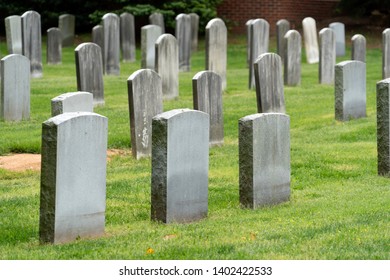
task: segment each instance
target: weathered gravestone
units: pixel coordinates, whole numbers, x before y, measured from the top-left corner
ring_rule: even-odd
[[[74,39],[75,35],[75,16],[71,14],[63,14],[59,16],[58,27],[61,31],[62,37],[62,46],[65,47],[73,46]]]
[[[309,64],[317,63],[319,60],[319,52],[317,35],[316,22],[313,18],[309,17],[305,17],[302,22],[304,37],[304,42],[306,54],[306,59]]]
[[[364,36],[360,34],[355,34],[351,39],[351,60],[356,60],[364,62],[366,62],[366,40]]]
[[[249,88],[251,89],[255,88],[254,64],[259,55],[268,52],[269,44],[269,24],[266,20],[262,19],[254,19],[251,24],[251,30],[250,41],[251,45],[250,48],[249,71]]]
[[[163,113],[163,108],[162,85],[160,76],[153,70],[149,69],[142,69],[134,72],[128,79],[128,94],[130,117],[131,144],[133,157],[137,159],[144,157],[148,157],[151,155],[152,141],[151,137],[152,129],[152,118],[158,114]]]
[[[227,82],[226,81],[227,57],[227,29],[225,24],[219,17],[214,19],[210,20],[206,26],[206,43],[205,41],[206,49],[206,64],[205,69],[212,71],[216,73],[221,77],[222,83],[222,90],[226,89]]]
[[[51,28],[47,30],[47,51],[46,56],[48,65],[49,64],[61,64],[62,62],[62,39],[61,30],[58,28]]]
[[[149,15],[149,24],[154,25],[160,26],[161,30],[161,34],[164,34],[165,32],[165,23],[163,14],[156,12]]]
[[[336,22],[329,24],[329,28],[333,30],[334,32],[336,51],[336,56],[344,56],[345,54],[345,26],[343,23],[339,22]]]
[[[283,80],[282,75],[282,65],[280,56],[274,53],[267,53],[260,55],[254,64],[255,75],[256,85],[256,92],[258,113],[271,113],[269,112],[285,113],[286,111],[285,107],[284,94]]]
[[[65,113],[76,112],[93,112],[93,94],[88,92],[84,92],[78,91],[80,92],[71,92],[62,94],[52,99],[51,100],[51,111],[52,117]]]
[[[97,25],[93,27],[92,32],[92,42],[99,46],[101,49],[102,54],[103,56],[104,44],[104,30],[102,25]]]
[[[319,33],[320,48],[319,67],[319,84],[334,84],[334,76],[336,60],[336,48],[335,35],[333,30],[329,28],[323,28]]]
[[[193,97],[194,109],[202,111],[209,115],[210,123],[210,145],[213,146],[218,145],[222,145],[224,141],[224,132],[223,113],[222,90],[222,80],[220,76],[216,73],[211,71],[201,71],[194,76],[192,81],[193,93]]]
[[[155,44],[160,35],[162,35],[161,29],[160,26],[154,25],[146,25],[141,28],[141,68],[148,69],[155,69]]]
[[[0,60],[0,81],[1,85],[0,96],[0,119],[6,121],[13,121],[28,120],[30,117],[30,62],[28,58],[19,54],[10,54]]]
[[[288,115],[277,113],[265,113],[263,114],[255,114],[244,117],[239,120],[239,189],[240,203],[244,206],[253,209],[259,207],[277,204],[283,202],[288,201],[290,196],[290,175],[291,171],[290,166],[290,119]]]
[[[22,46],[22,32],[21,17],[17,15],[13,15],[5,18],[5,25],[6,35],[7,49],[9,54],[21,54],[23,53]]]
[[[190,15],[181,13],[176,18],[175,35],[178,41],[179,51],[179,71],[186,72],[190,71],[191,65],[191,47],[192,43],[191,38],[192,38],[191,29],[191,19]]]
[[[21,16],[22,22],[22,37],[23,55],[27,57],[30,61],[30,65],[31,77],[37,78],[42,76],[42,56],[41,27],[41,23],[40,14],[34,11],[27,11]]]
[[[125,62],[134,62],[136,59],[136,49],[135,28],[134,17],[132,14],[126,13],[122,13],[120,16],[120,35],[122,55],[122,60]]]
[[[74,241],[78,238],[100,236],[104,234],[105,220],[106,182],[107,123],[107,118],[90,112],[79,112],[75,113],[67,113],[56,116],[42,123],[42,152],[39,234],[41,243],[62,243]]]
[[[198,41],[199,23],[199,16],[195,13],[190,13],[191,23],[191,36],[192,34],[191,41],[191,52],[196,52],[198,48]]]
[[[152,137],[153,144],[152,153],[151,209],[151,219],[166,223],[184,223],[196,221],[207,216],[208,208],[208,180],[209,146],[209,119],[206,113],[199,111],[184,109],[179,109],[163,113],[154,117],[152,126],[153,130]]]
[[[283,64],[285,60],[286,50],[286,43],[287,43],[284,39],[285,34],[290,30],[290,23],[286,19],[282,19],[276,22],[276,30],[277,36],[276,34],[277,44],[277,54],[281,57],[282,61]]]
[[[301,56],[302,42],[301,36],[299,32],[295,30],[290,30],[285,34],[284,38],[285,44],[284,42],[285,47],[284,64],[284,85],[294,86],[299,85],[301,81]]]
[[[104,40],[103,58],[104,60],[104,73],[110,75],[120,75],[120,19],[116,14],[112,13],[108,13],[103,16]]]
[[[384,176],[390,176],[390,112],[390,78],[378,82],[376,86],[376,90],[377,94],[376,98],[377,102],[377,144],[378,166],[378,174]]]
[[[336,120],[347,121],[352,118],[357,118],[366,117],[366,64],[359,61],[345,61],[340,63],[336,64],[335,69],[335,116]]]
[[[93,43],[81,43],[75,50],[76,71],[77,77],[77,90],[82,91],[91,92],[93,96],[94,105],[100,105],[104,104],[104,94],[103,71],[103,67],[101,49],[97,44]]]
[[[156,72],[160,75],[162,84],[162,90],[163,98],[167,100],[177,98],[179,95],[179,66],[178,51],[177,40],[173,35],[169,34],[163,34],[157,39],[156,44],[156,60],[155,64]]]
[[[385,79],[390,77],[390,28],[388,28],[384,30],[382,34],[382,67],[382,78]]]
[[[250,60],[251,42],[251,27],[253,19],[249,19],[246,23],[246,33],[247,51],[247,66],[250,67]]]

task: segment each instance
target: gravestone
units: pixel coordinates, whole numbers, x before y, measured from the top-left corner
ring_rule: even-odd
[[[192,43],[191,38],[192,38],[191,29],[191,19],[190,15],[181,13],[176,18],[175,35],[178,41],[179,53],[179,71],[184,72],[189,72],[191,67],[191,47]]]
[[[352,118],[357,118],[366,117],[366,64],[360,61],[344,61],[335,65],[335,119],[341,121],[347,121]]]
[[[199,23],[199,16],[195,13],[190,13],[191,23],[191,36],[192,34],[191,41],[191,51],[192,53],[197,51],[198,47],[198,41]]]
[[[384,30],[382,34],[382,68],[382,78],[385,79],[390,77],[390,28],[388,28]]]
[[[256,92],[258,113],[269,113],[273,112],[278,113],[285,113],[286,111],[285,107],[284,94],[283,80],[282,75],[282,65],[280,56],[274,53],[266,53],[261,55],[260,55],[254,64],[255,75],[256,85]]]
[[[250,64],[250,60],[251,42],[251,26],[253,19],[249,19],[246,23],[246,31],[247,53],[247,65],[249,68]]]
[[[223,144],[224,140],[223,106],[222,95],[222,80],[220,76],[216,73],[211,71],[201,71],[196,74],[193,78],[192,82],[193,92],[193,97],[194,109],[205,112],[209,115],[210,123],[210,131],[209,135],[210,137],[209,141],[211,146],[219,146]]]
[[[30,117],[30,62],[28,58],[19,54],[10,54],[1,59],[0,64],[0,79],[1,83],[0,98],[0,119],[6,121],[15,121],[28,120]]]
[[[102,25],[97,25],[93,27],[92,32],[92,42],[98,45],[101,49],[101,50],[103,54],[104,44],[104,30]]]
[[[42,152],[41,175],[40,208],[39,233],[41,243],[63,243],[86,237],[96,237],[104,235],[106,196],[106,160],[108,125],[107,118],[90,112],[79,112],[75,113],[66,113],[51,118],[42,124]]]
[[[177,40],[173,35],[169,34],[163,34],[157,39],[156,44],[156,61],[155,65],[156,71],[161,77],[163,99],[167,100],[177,98],[179,95],[179,70],[178,49]]]
[[[287,43],[284,39],[285,34],[290,30],[290,23],[286,19],[282,19],[276,22],[276,30],[277,36],[276,34],[277,44],[277,54],[281,57],[282,61],[283,64],[285,60],[286,49],[286,45],[285,44]]]
[[[390,115],[390,78],[379,81],[376,86],[377,122],[377,144],[378,166],[378,174],[384,176],[390,176],[390,121],[389,123]]]
[[[304,42],[306,54],[306,59],[309,64],[311,64],[319,62],[319,51],[317,35],[316,22],[313,18],[309,17],[305,17],[302,22],[304,37]]]
[[[156,12],[155,12],[150,15],[149,16],[149,24],[154,25],[160,26],[161,30],[161,34],[164,34],[165,32],[165,25],[164,18],[163,14]]]
[[[151,193],[151,219],[166,223],[186,223],[196,221],[207,216],[208,208],[208,180],[209,146],[209,119],[207,114],[200,111],[184,109],[179,109],[166,112],[158,115],[153,118],[152,149],[152,170]]]
[[[364,62],[366,62],[366,40],[364,36],[360,34],[355,34],[351,39],[352,42],[351,47],[351,60],[356,60]]]
[[[47,30],[47,63],[50,64],[61,64],[62,62],[62,37],[61,30],[58,28],[51,28]]]
[[[152,118],[158,114],[163,113],[163,108],[162,85],[160,76],[153,70],[149,69],[142,69],[134,72],[127,80],[128,86],[128,94],[130,117],[131,144],[133,157],[137,159],[144,157],[148,157],[151,155],[152,141],[151,135],[152,131]]]
[[[104,64],[104,73],[108,75],[120,75],[120,19],[115,13],[109,13],[104,15],[102,19],[103,21],[104,47],[103,51],[104,55],[103,54]]]
[[[148,69],[155,69],[155,44],[159,36],[162,35],[161,29],[159,26],[155,25],[146,25],[141,28],[141,68]]]
[[[221,77],[222,83],[222,90],[225,90],[227,82],[226,81],[227,57],[227,29],[225,24],[220,18],[216,18],[209,21],[206,27],[206,43],[205,41],[206,49],[206,64],[205,69],[212,71],[216,73]]]
[[[58,26],[61,31],[62,37],[62,46],[65,47],[73,46],[74,39],[75,35],[75,16],[71,14],[63,14],[59,16]]]
[[[9,54],[21,54],[23,53],[22,46],[22,32],[21,17],[18,15],[13,15],[5,18],[5,25],[6,35],[7,49]]]
[[[345,54],[345,26],[343,23],[339,22],[335,22],[330,24],[329,23],[329,28],[333,30],[334,32],[335,41],[336,49],[336,56],[344,56]]]
[[[266,113],[262,114],[255,114],[244,117],[239,120],[239,189],[240,203],[245,207],[254,209],[259,207],[272,205],[288,201],[290,196],[290,176],[291,172],[290,163],[290,119],[288,115],[277,113]]]
[[[290,86],[295,86],[301,84],[301,57],[302,41],[301,36],[299,32],[295,30],[289,30],[285,35],[284,39],[285,41],[284,46],[285,50],[284,71],[284,84]]]
[[[82,91],[91,92],[93,95],[93,101],[95,106],[104,104],[104,94],[103,71],[103,66],[101,50],[97,44],[93,43],[81,43],[75,50],[76,71],[77,77],[77,90]]]
[[[320,50],[319,65],[319,84],[334,84],[334,76],[336,60],[336,47],[335,34],[333,30],[329,28],[323,28],[319,33]]]
[[[22,37],[23,55],[27,57],[30,61],[30,65],[31,77],[36,78],[42,77],[42,54],[41,23],[40,14],[34,11],[27,11],[21,16],[22,22]]]
[[[122,59],[125,62],[134,62],[136,59],[136,49],[135,28],[134,17],[132,14],[126,13],[122,13],[120,16],[120,37],[121,41]]]
[[[58,96],[52,99],[51,100],[51,112],[52,117],[65,113],[76,112],[93,112],[93,94],[88,92],[68,92],[70,93],[65,93]]]
[[[253,66],[255,62],[259,55],[263,54],[268,52],[269,44],[269,24],[266,20],[262,19],[254,19],[251,24],[251,40],[250,38],[251,46],[250,51],[249,74],[249,88],[251,89],[255,88],[254,66]]]

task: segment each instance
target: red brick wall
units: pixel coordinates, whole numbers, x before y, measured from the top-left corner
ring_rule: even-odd
[[[225,19],[231,31],[235,33],[245,33],[245,24],[248,19],[262,18],[268,21],[270,25],[271,33],[275,32],[276,27],[276,22],[280,19],[287,19],[290,23],[291,27],[296,29],[301,28],[301,23],[304,18],[308,16],[313,17],[316,21],[320,21],[332,17],[334,9],[339,0],[256,0],[224,0],[218,8],[218,16]]]

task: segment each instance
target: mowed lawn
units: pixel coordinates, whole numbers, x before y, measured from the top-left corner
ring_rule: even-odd
[[[121,76],[105,76],[105,106],[95,108],[95,112],[108,117],[109,123],[108,148],[118,150],[107,163],[106,231],[104,237],[93,239],[81,239],[64,245],[40,245],[38,236],[40,177],[40,171],[9,171],[0,168],[0,259],[230,259],[390,259],[390,178],[377,176],[376,109],[376,84],[381,78],[382,56],[380,46],[381,31],[366,33],[367,39],[367,117],[346,122],[334,121],[334,86],[318,83],[318,64],[308,65],[302,50],[302,82],[300,86],[284,88],[287,113],[291,119],[291,197],[289,202],[274,206],[252,210],[242,208],[239,203],[238,119],[257,112],[255,91],[248,89],[248,69],[246,63],[246,38],[229,35],[227,80],[228,85],[223,97],[225,138],[223,146],[210,148],[209,181],[209,208],[208,217],[198,222],[187,224],[162,224],[150,220],[151,159],[136,160],[131,156],[127,82],[128,77],[140,67],[140,50],[137,48],[137,61],[133,63],[121,63]],[[0,122],[0,155],[15,153],[40,153],[42,122],[50,118],[50,99],[62,93],[77,91],[74,53],[73,48],[63,48],[63,65],[46,65],[46,49],[43,50],[43,78],[31,80],[31,120],[15,123]],[[204,40],[201,38],[198,51],[193,54],[191,71],[180,75],[180,95],[178,99],[164,102],[164,111],[179,108],[193,108],[192,89],[192,77],[205,66]],[[350,37],[354,34],[347,34],[347,56],[337,58],[338,62],[350,59]],[[276,52],[275,38],[271,37],[270,51]],[[3,57],[6,49],[3,40],[1,47]],[[79,42],[88,40],[88,36],[79,37]]]

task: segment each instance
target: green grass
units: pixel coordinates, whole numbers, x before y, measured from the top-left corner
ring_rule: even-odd
[[[246,66],[246,49],[244,37],[231,38],[228,50],[228,87],[224,95],[225,145],[210,149],[209,186],[209,213],[207,218],[193,224],[161,224],[150,220],[150,159],[134,160],[130,153],[115,156],[108,163],[107,178],[106,232],[104,237],[96,239],[83,239],[64,245],[40,245],[38,237],[40,173],[31,171],[13,172],[0,169],[0,259],[390,259],[390,178],[377,176],[375,85],[381,78],[381,51],[375,46],[369,49],[367,55],[367,118],[341,123],[334,119],[334,87],[318,84],[318,64],[308,65],[303,54],[302,83],[299,87],[284,87],[287,112],[291,119],[291,200],[281,205],[254,210],[242,209],[239,204],[238,189],[238,119],[257,112],[255,92],[248,89],[248,70]],[[64,48],[63,53],[63,64],[59,66],[44,65],[44,77],[32,80],[31,120],[17,123],[0,122],[0,155],[15,152],[40,153],[41,123],[50,117],[50,99],[62,93],[76,91],[76,81],[73,48]],[[121,76],[104,76],[106,105],[94,110],[109,118],[109,148],[130,150],[130,134],[126,79],[141,66],[139,50],[136,63],[121,64]],[[200,50],[193,55],[191,73],[180,73],[180,99],[164,102],[164,111],[176,108],[193,108],[191,78],[204,68],[204,41],[200,41]],[[350,59],[350,48],[345,56],[337,61]],[[275,51],[275,41],[272,37],[271,51]],[[379,34],[367,39],[378,41]],[[154,253],[146,253],[150,247]]]

